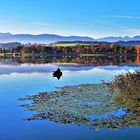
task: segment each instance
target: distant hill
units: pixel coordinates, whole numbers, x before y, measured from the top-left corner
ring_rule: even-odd
[[[87,44],[91,45],[100,44],[110,44],[110,42],[103,42],[91,41],[63,41],[65,42],[60,41],[62,42],[57,42],[51,45],[60,44],[58,43],[63,44],[82,44],[86,45]],[[18,46],[22,46],[22,44],[18,42],[11,42],[7,43],[0,43],[0,48],[10,49],[11,48],[16,48]],[[112,43],[119,44],[117,45],[124,46],[133,46],[140,45],[140,41],[119,41],[117,42],[111,42]],[[29,45],[31,45],[30,43]]]
[[[140,41],[140,36],[128,37],[130,36],[127,36],[123,37],[109,37],[101,38],[97,39],[97,41],[101,41],[112,42],[125,41]]]
[[[16,46],[21,46],[23,44],[16,42],[13,42],[9,43],[0,43],[0,48],[4,48],[8,49],[18,47]]]
[[[97,44],[95,45],[100,44],[100,45],[103,44],[113,44],[111,43],[117,44],[121,46],[135,46],[140,45],[140,41],[121,41],[113,42],[109,42],[105,41],[107,42],[103,41],[62,41],[54,43],[54,45],[57,44],[88,44],[93,45]]]
[[[42,34],[38,35],[26,34],[18,34],[4,33],[0,33],[0,43],[14,42],[15,43],[19,42],[23,44],[34,43],[48,44],[58,42],[72,42],[83,43],[83,42],[91,44],[97,42],[119,42],[117,43],[122,44],[130,46],[134,46],[140,44],[140,36],[128,37],[130,36],[120,37],[108,37],[96,39],[90,37],[74,36],[63,36],[52,34]],[[10,47],[9,45],[8,47]]]
[[[51,43],[59,41],[94,41],[94,39],[90,37],[73,36],[62,36],[51,34],[42,34],[38,35],[26,34],[16,34],[4,33],[0,33],[0,42],[3,43],[10,42],[14,42],[29,43],[27,42],[34,43]]]
[[[121,46],[135,46],[140,45],[140,41],[117,41],[119,42],[114,42],[117,44]]]

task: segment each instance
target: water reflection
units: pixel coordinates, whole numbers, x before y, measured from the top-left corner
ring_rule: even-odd
[[[25,64],[45,64],[49,63],[54,64],[71,64],[88,65],[96,66],[113,65],[121,65],[132,64],[139,65],[138,57],[134,56],[120,56],[116,57],[110,56],[99,56],[101,57],[97,56],[99,57],[84,57],[68,58],[51,58],[53,57],[45,58],[37,58],[39,59],[31,58],[1,58],[0,60],[0,64],[3,65],[10,64],[14,65]]]
[[[85,84],[77,86],[66,86],[50,93],[44,92],[36,94],[38,95],[28,96],[19,100],[28,100],[32,101],[31,104],[25,105],[20,105],[28,109],[29,111],[36,112],[36,114],[34,114],[29,118],[24,119],[29,121],[34,120],[48,120],[56,122],[62,124],[74,124],[88,128],[98,130],[103,128],[114,129],[119,129],[135,127],[140,127],[140,102],[139,104],[140,98],[140,82],[137,81],[140,77],[140,72],[133,74],[129,73],[125,75],[120,75],[114,78],[114,79],[111,83],[93,84]],[[123,81],[123,86],[121,85]]]

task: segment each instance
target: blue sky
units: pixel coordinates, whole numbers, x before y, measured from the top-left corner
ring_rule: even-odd
[[[128,36],[140,35],[140,0],[0,0],[0,32],[22,33],[26,33],[39,34],[46,33],[64,35],[73,35],[90,36],[94,38],[102,37],[107,36],[123,36],[130,35]]]

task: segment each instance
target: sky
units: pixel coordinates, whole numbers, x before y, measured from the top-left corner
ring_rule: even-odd
[[[15,34],[53,34],[64,35],[69,36],[67,35],[89,36],[95,38],[110,36],[131,36],[140,35],[140,0],[0,0],[0,32],[4,33],[9,32]]]

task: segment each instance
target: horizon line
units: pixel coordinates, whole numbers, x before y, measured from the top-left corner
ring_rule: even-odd
[[[136,36],[140,36],[140,35],[131,35],[133,36],[129,35],[125,35],[121,36],[122,35],[118,36],[112,36],[114,35],[110,36],[96,37],[94,37],[86,35],[65,35],[57,34],[53,33],[55,34],[51,33],[36,33],[38,34],[30,33],[19,33],[5,32],[0,32],[0,36],[2,34],[18,35],[35,35],[33,36],[42,35],[53,35],[67,37],[88,37],[94,39],[99,39],[111,37],[121,37],[122,38],[129,37],[130,39],[136,37]]]

